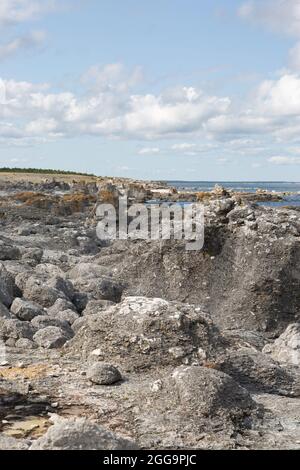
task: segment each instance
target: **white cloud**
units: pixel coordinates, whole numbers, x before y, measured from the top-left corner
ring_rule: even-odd
[[[293,74],[287,74],[274,81],[264,81],[260,86],[257,93],[257,97],[258,103],[262,110],[266,114],[283,116],[292,115],[300,115],[300,76]]]
[[[84,73],[81,79],[83,84],[91,85],[92,90],[100,92],[110,91],[127,92],[141,82],[143,78],[143,75],[141,67],[136,66],[133,70],[129,71],[120,63],[115,63],[102,66],[91,66],[86,73]]]
[[[46,34],[42,31],[33,31],[28,34],[18,37],[4,44],[0,44],[0,61],[14,55],[19,52],[40,46],[43,44]]]
[[[125,79],[126,83],[122,86],[123,73],[118,80],[120,68],[111,66],[106,71],[110,71],[108,80],[114,79],[114,87],[105,86],[99,90],[93,90],[82,97],[76,96],[73,92],[55,93],[49,92],[50,87],[46,84],[36,85],[26,82],[17,82],[12,80],[2,81],[6,94],[6,102],[0,109],[0,119],[5,120],[24,133],[25,136],[39,133],[44,137],[55,134],[68,136],[83,135],[98,135],[116,137],[150,139],[203,132],[203,125],[209,118],[227,111],[230,105],[230,99],[205,95],[202,91],[191,88],[183,88],[174,95],[166,93],[158,95],[147,94],[132,95],[128,87],[128,75]]]
[[[179,151],[186,151],[194,149],[196,146],[196,144],[190,143],[181,143],[177,144],[174,144],[171,148],[172,150]]]
[[[90,82],[86,83],[87,87],[80,94],[71,91],[53,92],[49,84],[36,84],[11,80],[2,80],[0,88],[5,88],[6,101],[0,106],[0,145],[32,145],[46,141],[90,135],[115,139],[149,141],[169,140],[174,139],[169,145],[145,144],[138,148],[139,155],[179,154],[187,157],[216,155],[220,151],[220,158],[243,156],[249,157],[274,154],[289,154],[289,148],[297,148],[300,143],[300,75],[287,73],[276,80],[263,81],[253,93],[250,99],[232,103],[229,97],[211,96],[198,89],[187,87],[163,90],[158,94],[134,94],[136,85],[128,85],[134,72],[127,71],[122,65],[112,65],[100,69],[105,72],[96,88],[90,87]]]
[[[13,24],[20,23],[37,19],[42,15],[50,12],[58,8],[58,2],[55,0],[1,0],[0,5],[0,26],[5,26]]]
[[[206,96],[199,90],[188,88],[182,88],[182,94],[174,99],[167,98],[162,95],[156,96],[151,94],[130,96],[129,109],[124,118],[124,126],[127,132],[132,135],[141,136],[148,139],[165,136],[173,136],[192,133],[202,130],[203,124],[211,117],[225,112],[229,109],[230,103],[229,98],[220,98],[213,96]]]
[[[300,0],[257,0],[251,1],[244,2],[238,10],[239,16],[245,19],[247,19],[262,25],[271,30],[294,36],[300,37]]]
[[[270,158],[269,157],[268,161],[276,165],[300,165],[300,157],[296,157],[280,156],[274,156]]]
[[[156,147],[145,147],[141,149],[140,149],[138,153],[140,155],[152,155],[159,154],[160,152],[160,148]]]

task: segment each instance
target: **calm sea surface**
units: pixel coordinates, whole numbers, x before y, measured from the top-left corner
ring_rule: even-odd
[[[167,183],[171,186],[175,187],[180,190],[199,191],[210,191],[218,184],[228,189],[243,192],[255,192],[259,189],[270,191],[293,193],[293,194],[285,196],[284,201],[274,203],[274,202],[263,203],[264,205],[275,206],[284,206],[289,205],[296,206],[300,206],[300,182],[229,182],[207,181],[192,181],[188,182],[184,181],[168,181]]]

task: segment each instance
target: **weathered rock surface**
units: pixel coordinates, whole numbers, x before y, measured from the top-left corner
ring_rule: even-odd
[[[271,344],[268,344],[264,347],[263,352],[270,355],[273,359],[281,363],[285,364],[289,364],[300,367],[300,323],[290,324],[283,334]]]
[[[11,437],[7,436],[4,434],[0,433],[0,450],[3,451],[13,450],[14,451],[21,451],[28,450],[30,445],[30,442],[22,439],[18,439]]]
[[[93,383],[97,385],[112,385],[122,380],[122,376],[117,368],[109,364],[103,363],[97,363],[91,365],[87,371],[87,378]]]
[[[205,418],[212,418],[217,415],[229,418],[234,421],[242,419],[249,415],[256,406],[247,390],[243,388],[228,375],[219,371],[203,367],[196,366],[192,367],[181,366],[174,371],[173,376],[179,396],[181,405],[194,420],[196,417]]]
[[[6,270],[4,265],[0,263],[0,300],[6,307],[10,307],[12,303],[17,290],[14,280],[11,274]]]
[[[15,341],[19,339],[24,338],[31,340],[33,336],[36,331],[30,322],[22,321],[15,319],[0,319],[0,338],[5,341],[11,339]]]
[[[128,440],[121,438],[97,425],[86,420],[86,419],[61,420],[53,426],[49,428],[48,432],[31,445],[30,450],[133,450],[137,448],[136,444]]]
[[[229,375],[246,388],[267,393],[289,396],[294,397],[300,396],[300,369],[284,368],[263,353],[247,349],[242,349],[237,351],[231,352],[220,359],[218,364],[220,369]]]
[[[61,348],[65,343],[68,339],[64,330],[55,326],[48,326],[48,327],[41,329],[34,335],[33,339],[38,345],[38,346],[42,347],[46,349],[52,349]]]
[[[190,305],[167,301],[160,299],[151,299],[140,297],[130,297],[123,300],[120,304],[111,307],[99,315],[87,315],[85,324],[68,344],[69,349],[74,353],[78,353],[84,357],[94,350],[100,348],[105,359],[107,358],[129,370],[145,369],[160,366],[187,364],[204,359],[217,351],[222,345],[222,339],[212,322],[209,315],[202,313],[200,308]]]
[[[101,449],[126,448],[115,435],[130,436],[140,447],[150,449],[183,449],[296,448],[300,443],[299,368],[297,361],[299,346],[300,226],[298,209],[260,207],[252,204],[250,195],[234,194],[220,187],[211,193],[186,195],[189,201],[202,200],[206,210],[204,250],[187,253],[184,241],[99,241],[96,236],[95,200],[111,196],[104,191],[112,187],[114,198],[128,189],[131,201],[143,201],[149,196],[179,201],[183,195],[169,189],[164,192],[159,185],[140,187],[124,181],[107,185],[54,181],[50,179],[37,185],[26,182],[0,185],[6,196],[1,197],[0,280],[0,372],[0,448],[17,446],[16,441],[3,440],[4,432],[15,432],[14,425],[24,426],[17,444],[43,449]],[[58,423],[47,431],[54,412],[62,416],[81,416],[89,420]],[[254,195],[253,200],[266,200],[270,195]],[[99,423],[114,436],[99,428]]]
[[[26,301],[25,300],[20,298],[16,298],[11,306],[11,311],[17,318],[21,320],[30,321],[34,318],[41,315],[45,314],[45,311],[38,305],[32,302]]]
[[[0,303],[0,318],[11,318],[11,314],[7,307],[1,302]]]

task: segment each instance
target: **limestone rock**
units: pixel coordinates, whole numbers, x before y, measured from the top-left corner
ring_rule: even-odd
[[[49,429],[46,434],[33,443],[29,450],[132,450],[137,449],[137,445],[128,440],[121,438],[99,426],[83,418],[77,419],[61,420]]]
[[[272,344],[268,344],[264,347],[263,352],[270,355],[273,359],[281,363],[285,364],[289,364],[300,367],[300,323],[296,323],[288,326],[284,333],[277,339]]]
[[[19,298],[16,298],[13,303],[11,307],[11,312],[15,314],[17,318],[21,320],[30,321],[37,316],[41,316],[41,315],[45,314],[45,311],[38,305],[33,302],[27,301],[23,299]]]
[[[46,349],[59,349],[65,344],[68,339],[64,331],[57,327],[53,326],[49,326],[40,330],[34,335],[33,339],[38,345],[38,346],[42,347]]]
[[[87,378],[93,383],[97,385],[112,385],[122,380],[122,376],[117,368],[109,364],[97,362],[90,366],[87,372]]]

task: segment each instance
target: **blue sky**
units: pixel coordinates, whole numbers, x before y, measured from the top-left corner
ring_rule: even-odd
[[[104,175],[116,175],[148,179],[219,180],[300,180],[300,0],[263,0],[255,1],[233,0],[94,0],[0,0],[0,166],[32,166],[79,170]]]

